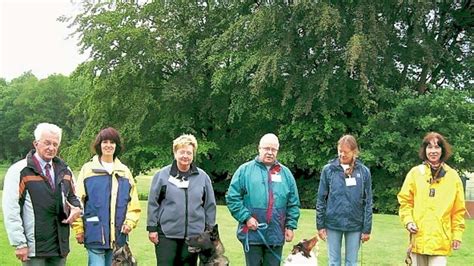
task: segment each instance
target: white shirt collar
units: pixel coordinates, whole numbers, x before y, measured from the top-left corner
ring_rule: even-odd
[[[38,161],[39,162],[42,169],[44,169],[45,166],[48,162],[52,167],[52,161],[47,162],[41,158],[37,152],[35,152],[33,156],[35,156],[35,157]]]

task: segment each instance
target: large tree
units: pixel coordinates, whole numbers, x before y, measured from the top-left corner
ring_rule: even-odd
[[[91,87],[81,101],[76,113],[87,120],[79,142],[70,149],[71,154],[84,148],[100,128],[109,125],[117,127],[124,136],[128,149],[124,157],[136,172],[164,165],[171,160],[171,140],[183,133],[196,134],[200,145],[198,159],[200,165],[216,177],[225,177],[233,172],[238,165],[254,156],[259,137],[268,132],[275,132],[280,136],[282,144],[280,159],[294,170],[298,178],[315,176],[328,159],[335,155],[335,142],[344,133],[356,134],[370,150],[363,154],[376,170],[386,164],[385,154],[365,138],[382,137],[379,118],[387,116],[399,108],[403,109],[409,99],[420,99],[424,102],[445,90],[464,99],[463,108],[472,107],[472,95],[461,93],[472,88],[472,6],[470,1],[425,3],[405,1],[325,1],[318,3],[303,1],[258,1],[254,2],[200,1],[193,2],[157,1],[142,4],[117,2],[84,5],[83,12],[73,19],[72,24],[80,35],[82,48],[91,52],[91,60],[80,67],[75,74],[88,78]],[[409,166],[403,164],[394,172],[389,172],[399,183]],[[409,139],[414,142],[428,129],[437,129],[433,127],[417,127]],[[446,108],[444,116],[449,117],[457,114],[458,109]],[[467,162],[473,156],[469,152],[456,154]],[[393,125],[392,131],[403,131],[403,123]],[[452,137],[456,145],[467,145],[456,140],[455,128]],[[422,113],[410,113],[418,121]],[[460,163],[461,170],[470,166]],[[472,137],[472,132],[463,137]]]
[[[77,129],[75,134],[72,128],[76,125],[80,125],[79,121],[71,121],[69,114],[76,104],[82,93],[83,88],[79,82],[71,82],[69,78],[62,75],[52,75],[45,79],[39,80],[29,71],[21,76],[12,80],[11,82],[0,85],[0,161],[6,160],[11,161],[24,157],[28,151],[32,148],[33,132],[37,124],[43,122],[48,122],[58,124],[63,130],[63,147],[67,145],[78,138]]]

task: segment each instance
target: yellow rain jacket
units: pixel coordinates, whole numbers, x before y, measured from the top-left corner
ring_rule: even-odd
[[[427,181],[431,178],[431,171],[428,164],[422,164],[412,168],[408,174],[398,195],[398,200],[400,204],[399,214],[404,227],[410,222],[414,222],[418,228],[418,232],[413,235],[412,241],[413,245],[412,252],[427,255],[450,255],[452,242],[454,240],[461,241],[463,232],[465,228],[464,216],[466,211],[465,206],[463,187],[461,180],[456,171],[446,164],[442,165],[446,175],[442,177],[438,181],[431,184]]]

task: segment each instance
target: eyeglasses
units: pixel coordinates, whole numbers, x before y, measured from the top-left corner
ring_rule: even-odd
[[[271,147],[259,147],[262,149],[266,152],[269,152],[274,153],[278,152],[278,149]]]
[[[48,147],[52,146],[53,148],[57,148],[59,147],[59,143],[55,142],[51,142],[47,140],[41,140],[37,142],[43,145]]]
[[[193,154],[193,152],[192,151],[188,151],[180,149],[180,150],[177,151],[177,154],[181,156],[183,155],[192,156]]]

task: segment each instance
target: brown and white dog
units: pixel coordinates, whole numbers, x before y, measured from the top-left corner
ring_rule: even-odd
[[[187,238],[186,242],[188,246],[188,252],[198,253],[199,256],[200,266],[224,266],[229,265],[229,261],[227,257],[223,255],[225,250],[219,236],[217,223],[212,229],[208,229],[204,231],[204,232],[197,236]]]
[[[316,236],[309,240],[305,239],[301,240],[298,244],[294,245],[292,250],[284,262],[284,265],[290,266],[295,265],[318,265],[317,259],[318,247],[318,237]],[[316,253],[312,251],[315,246],[316,248]]]

